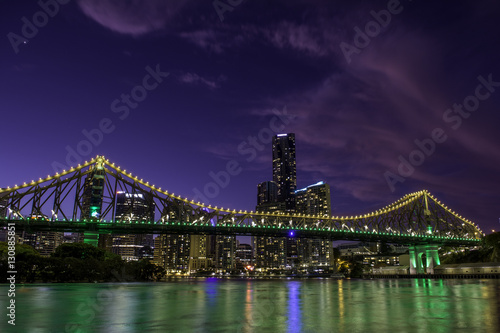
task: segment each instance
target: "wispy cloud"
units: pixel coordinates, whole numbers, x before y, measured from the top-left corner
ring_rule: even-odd
[[[219,88],[219,83],[225,80],[226,79],[224,75],[219,76],[216,80],[204,78],[199,75],[195,73],[191,73],[187,72],[189,73],[184,73],[179,76],[178,79],[181,82],[186,84],[197,85],[201,84],[213,89]]]
[[[184,32],[180,33],[180,37],[185,39],[199,47],[208,51],[216,53],[222,53],[225,46],[220,37],[218,33],[214,30],[209,29],[207,30],[200,30],[189,32]]]

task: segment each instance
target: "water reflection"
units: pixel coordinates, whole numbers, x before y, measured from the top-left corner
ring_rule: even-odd
[[[287,332],[292,333],[301,332],[302,323],[301,320],[301,307],[300,292],[301,282],[297,281],[290,281],[288,284],[288,297],[287,304],[288,302],[287,321]]]
[[[402,280],[248,280],[194,279],[162,283],[35,285],[18,286],[16,297],[16,332],[92,332],[320,332],[385,332],[389,331],[420,332],[500,332],[500,280],[430,280],[426,279]],[[8,300],[5,285],[1,285],[0,292],[0,307],[5,308]],[[0,325],[0,332],[10,332],[5,320]]]

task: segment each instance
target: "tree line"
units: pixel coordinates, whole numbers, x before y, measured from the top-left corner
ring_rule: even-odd
[[[25,244],[16,244],[16,281],[29,283],[38,282],[105,282],[118,281],[122,282],[129,281],[157,281],[165,276],[165,270],[146,259],[129,262],[122,260],[120,256],[88,244],[80,243],[65,243],[56,248],[55,252],[48,257],[41,256],[33,247]],[[7,277],[7,242],[0,242],[0,272],[1,280],[5,281]]]

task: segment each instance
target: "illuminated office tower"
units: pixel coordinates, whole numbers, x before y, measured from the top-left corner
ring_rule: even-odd
[[[277,185],[277,202],[284,202],[286,211],[294,211],[295,207],[296,174],[295,135],[292,133],[287,134],[278,134],[273,137],[272,146],[273,170],[273,180]]]
[[[296,172],[295,133],[288,134],[278,134],[273,137],[272,147],[273,169],[273,181],[277,184],[278,190],[277,196],[278,203],[282,205],[280,210],[294,213],[295,207]],[[297,250],[299,241],[294,238],[287,238],[285,242],[286,249],[285,252],[287,259],[287,265],[291,266],[298,261],[297,259],[298,255]]]

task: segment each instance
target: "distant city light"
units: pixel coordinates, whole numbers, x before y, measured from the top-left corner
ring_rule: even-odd
[[[294,231],[290,231],[289,234],[290,237],[293,237],[294,235]]]

